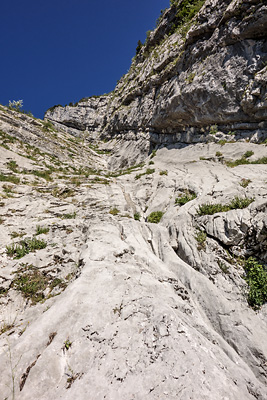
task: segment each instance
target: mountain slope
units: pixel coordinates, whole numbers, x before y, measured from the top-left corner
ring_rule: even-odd
[[[259,163],[267,157],[267,146],[252,143],[197,144],[178,149],[162,148],[146,160],[144,165],[110,174],[105,167],[110,156],[101,153],[101,141],[96,152],[69,134],[56,130],[50,125],[43,129],[45,123],[3,108],[0,116],[1,142],[1,322],[0,349],[1,393],[3,398],[30,399],[63,399],[185,398],[217,399],[228,398],[264,399],[266,395],[266,304],[255,311],[246,303],[249,289],[245,280],[242,257],[254,256],[266,263],[266,164]],[[237,196],[241,199],[254,199],[250,205],[209,215],[199,215],[199,206],[208,203],[228,204]],[[40,244],[25,254],[15,250],[34,238],[47,244],[43,249]],[[240,160],[245,153],[251,163],[234,167],[227,166],[231,160]],[[164,213],[159,223],[151,223],[151,212]]]
[[[260,1],[181,1],[171,1],[172,6],[161,15],[158,26],[138,52],[129,71],[119,82],[113,93],[96,98],[84,99],[76,105],[51,108],[44,122],[2,106],[0,112],[0,399],[81,400],[165,399],[206,400],[266,399],[267,395],[267,347],[266,343],[267,313],[267,227],[266,66],[266,5]]]

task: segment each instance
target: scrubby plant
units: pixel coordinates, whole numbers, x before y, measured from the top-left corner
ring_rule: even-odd
[[[147,170],[143,173],[137,174],[135,177],[136,180],[141,178],[142,176],[147,175],[153,174],[155,171],[155,169],[147,168]]]
[[[204,250],[206,246],[206,242],[207,236],[206,232],[199,229],[197,229],[194,237],[198,244],[197,248],[199,249],[197,250]]]
[[[218,263],[219,268],[220,268],[223,273],[228,274],[229,272],[229,266],[227,265],[223,262],[219,260]]]
[[[7,163],[7,168],[16,173],[17,171],[18,173],[18,163],[17,165],[16,161],[12,160]]]
[[[162,170],[162,172],[161,170],[159,174],[162,176],[163,175],[168,175],[168,171],[166,170]]]
[[[143,174],[139,174],[135,175],[135,177],[136,181],[137,180],[141,178],[141,176],[145,175]]]
[[[156,211],[151,213],[150,214],[147,218],[147,221],[151,223],[159,223],[161,219],[164,214],[164,212],[160,211]]]
[[[218,131],[218,127],[215,123],[215,125],[212,125],[210,128],[210,129],[209,133],[213,135],[217,133]]]
[[[116,215],[119,213],[119,210],[115,207],[113,208],[109,211],[110,214],[115,216]]]
[[[170,34],[171,33],[172,33],[177,29],[181,27],[187,27],[187,31],[189,28],[187,26],[194,17],[199,11],[203,5],[205,1],[206,0],[181,0],[183,1],[175,0],[170,0],[170,5],[174,7],[174,6],[177,7],[177,11],[176,16],[177,21],[171,28]]]
[[[240,185],[244,188],[246,188],[249,184],[250,182],[251,184],[251,180],[249,179],[242,178],[241,183],[240,181]]]
[[[260,308],[263,304],[267,302],[267,272],[262,265],[257,262],[255,258],[251,257],[245,261],[244,267],[246,274],[244,278],[248,284],[249,288],[248,298],[248,304],[255,309]]]
[[[195,193],[190,193],[189,191],[185,191],[187,192],[183,195],[182,194],[178,197],[175,200],[175,204],[177,204],[181,206],[185,204],[190,201],[194,200],[197,197]]]
[[[212,215],[219,212],[226,212],[235,209],[243,209],[249,206],[255,199],[254,198],[250,198],[244,197],[246,198],[241,198],[237,196],[236,196],[227,204],[213,204],[207,203],[200,205],[197,212],[199,216],[206,215]]]
[[[68,338],[64,343],[64,348],[65,350],[69,350],[72,344],[72,343]]]
[[[12,285],[14,289],[20,291],[24,298],[30,299],[34,305],[35,304],[43,300],[45,296],[44,295],[44,291],[48,285],[48,278],[43,275],[38,269],[32,266],[28,266],[26,270],[21,272],[17,273]]]
[[[215,155],[217,156],[215,157],[221,157],[224,155],[219,151],[217,151]]]
[[[250,151],[246,151],[243,156],[243,157],[247,159],[247,158],[251,157],[254,153],[253,151],[249,150]]]
[[[138,221],[139,221],[141,216],[140,217],[140,212],[139,214],[138,212],[134,214],[134,219]]]
[[[16,100],[10,101],[9,99],[9,106],[8,106],[9,108],[14,110],[16,111],[20,111],[23,106],[23,100],[14,101]]]
[[[136,49],[136,54],[137,56],[140,52],[143,46],[143,42],[142,44],[141,40],[138,40],[137,46]]]

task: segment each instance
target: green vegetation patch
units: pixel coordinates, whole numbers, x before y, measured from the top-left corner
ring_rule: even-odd
[[[169,35],[173,33],[178,29],[181,28],[185,30],[184,34],[185,33],[187,32],[190,26],[191,21],[199,11],[205,2],[205,0],[185,0],[181,1],[177,0],[170,0],[171,7],[172,6],[178,7],[177,8],[176,18],[177,22],[172,24],[169,34]]]
[[[197,210],[198,215],[202,216],[203,215],[212,215],[219,212],[226,212],[235,209],[243,209],[249,206],[255,199],[253,198],[241,198],[237,196],[232,199],[230,203],[224,205],[219,203],[215,204],[211,204],[207,203],[200,205],[198,211]]]
[[[18,171],[18,163],[17,165],[16,161],[12,160],[7,163],[7,168],[9,169],[13,172],[17,173]]]
[[[160,211],[154,211],[156,212],[152,212],[147,218],[147,221],[151,223],[159,223],[161,219],[164,214],[164,212]]]
[[[140,221],[141,216],[140,213],[138,213],[138,212],[134,214],[134,220]]]
[[[42,226],[44,227],[42,227],[38,225],[36,228],[36,236],[42,234],[47,234],[49,232],[49,228],[47,227]]]
[[[243,178],[242,179],[240,183],[240,185],[244,188],[246,188],[249,184],[249,183],[253,182],[249,179]]]
[[[177,198],[175,200],[175,204],[177,204],[181,206],[185,204],[190,201],[194,200],[197,197],[195,193],[191,193],[188,191],[187,190],[183,196],[182,194]]]
[[[246,151],[241,158],[234,161],[230,161],[226,162],[226,165],[229,167],[235,167],[240,165],[257,164],[267,164],[267,157],[262,157],[256,160],[252,161],[251,162],[248,158],[252,156],[255,153],[252,151]]]
[[[115,206],[114,208],[112,208],[109,212],[110,214],[116,216],[114,215],[118,215],[119,211]]]
[[[0,183],[1,181],[4,182],[10,182],[15,184],[19,184],[20,182],[20,178],[13,175],[6,175],[2,173],[0,173]]]
[[[72,213],[69,213],[63,214],[59,217],[62,219],[75,219],[77,214],[76,213],[76,212]]]
[[[6,251],[7,255],[16,259],[20,259],[21,258],[25,255],[36,250],[42,249],[46,247],[47,243],[43,240],[38,239],[34,236],[33,238],[27,238],[17,243],[12,243],[11,245],[7,245],[6,247]]]
[[[45,171],[37,170],[33,170],[35,171],[30,172],[34,175],[41,178],[45,179],[47,181],[51,181],[53,180],[51,176],[52,172],[52,170],[43,170]]]
[[[148,169],[143,173],[139,174],[138,173],[135,177],[136,180],[141,178],[142,176],[147,175],[153,174],[155,171],[155,169],[150,168],[146,168]]]
[[[197,242],[198,242],[198,247],[197,245],[198,250],[204,250],[206,246],[206,242],[207,236],[206,232],[199,229],[197,229],[194,237]]]
[[[35,304],[41,301],[45,301],[45,296],[44,291],[48,288],[52,291],[55,287],[59,287],[65,289],[67,283],[58,278],[54,278],[42,272],[32,265],[27,264],[23,264],[19,271],[16,274],[15,278],[12,283],[12,287],[16,290],[20,291],[24,298],[31,300],[32,304]]]
[[[250,257],[249,259],[245,261],[245,265],[244,268],[246,272],[245,280],[248,284],[249,288],[248,299],[247,297],[248,303],[252,308],[256,309],[260,308],[263,304],[267,302],[267,272],[262,265],[257,262],[254,257]]]

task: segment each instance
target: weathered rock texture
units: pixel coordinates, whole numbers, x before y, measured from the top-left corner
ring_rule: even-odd
[[[146,159],[145,165],[104,176],[108,155],[100,155],[84,146],[82,141],[33,119],[3,108],[0,117],[1,140],[0,153],[1,190],[0,309],[0,392],[3,399],[54,399],[100,400],[145,399],[205,399],[209,400],[266,399],[267,393],[266,304],[256,312],[247,305],[248,286],[243,278],[244,271],[238,257],[252,255],[266,263],[266,207],[267,203],[266,164],[252,164],[229,168],[224,162],[241,157],[247,151],[254,151],[251,160],[267,157],[267,147],[263,144],[240,143],[216,144],[192,144],[182,148],[171,146],[160,149],[153,158]],[[247,208],[202,217],[197,214],[199,205],[208,202],[225,204],[236,195],[256,198]],[[50,230],[35,237],[46,242],[47,246],[16,259],[8,251],[8,246],[36,235],[38,225]],[[185,193],[196,193],[196,198],[180,207],[174,199]],[[161,211],[165,213],[159,224],[147,223],[147,216],[153,211]],[[40,285],[36,293],[33,286],[26,288],[21,284],[34,275]],[[198,243],[197,236],[200,229],[207,235],[204,243]],[[39,171],[50,171],[49,177],[40,175]],[[245,178],[249,182],[246,188],[240,185]]]
[[[152,32],[127,73],[111,94],[81,101],[76,106],[58,107],[46,112],[46,118],[55,124],[34,119],[4,107],[0,109],[0,400],[60,400],[151,400],[155,399],[212,400],[265,400],[267,396],[267,305],[254,309],[248,305],[249,287],[245,279],[244,260],[251,256],[266,267],[267,258],[267,233],[266,60],[266,4],[262,1],[211,1],[207,1],[194,19],[179,27],[176,5],[164,13],[156,30]],[[251,200],[247,207],[200,216],[200,206],[204,204],[229,204],[235,198]],[[148,222],[150,213],[159,211],[164,214],[159,224]],[[122,167],[138,164],[143,159],[143,163],[127,169]],[[180,201],[186,195],[188,202]]]
[[[75,106],[57,107],[46,113],[45,117],[64,125],[82,131],[94,132],[106,136],[115,136],[130,141],[143,139],[143,146],[148,152],[152,144],[184,142],[189,143],[217,139],[209,137],[209,133],[214,130],[214,126],[223,134],[231,132],[236,139],[245,138],[261,141],[267,130],[267,104],[266,93],[267,71],[267,44],[266,39],[267,7],[265,2],[258,0],[225,0],[207,0],[197,15],[187,24],[180,27],[176,17],[177,9],[175,5],[165,12],[156,30],[150,34],[146,44],[135,58],[129,71],[120,81],[113,92],[103,97],[84,99]]]

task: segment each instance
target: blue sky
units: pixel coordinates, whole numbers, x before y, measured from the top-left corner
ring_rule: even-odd
[[[11,2],[5,1],[1,5],[0,44],[1,53],[0,74],[1,72],[0,103],[6,106],[10,100],[23,99],[24,109],[32,112],[35,117],[43,118],[45,110],[56,104],[66,104],[77,101],[84,97],[106,93],[114,89],[117,81],[129,68],[139,39],[143,42],[146,36],[146,31],[153,29],[161,10],[169,6],[169,0],[99,0],[38,0],[12,0]]]

